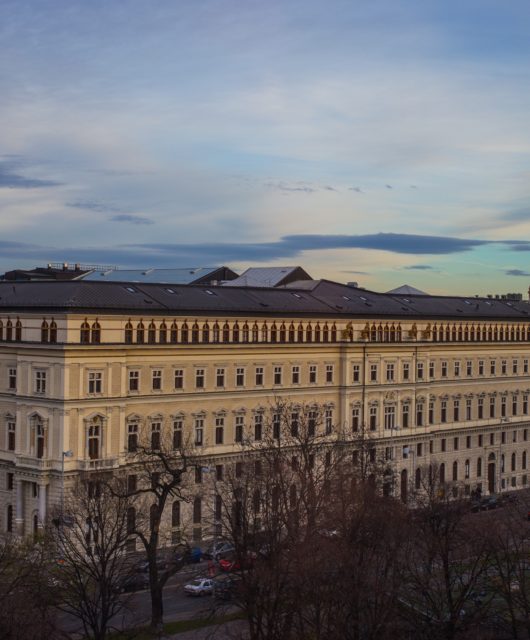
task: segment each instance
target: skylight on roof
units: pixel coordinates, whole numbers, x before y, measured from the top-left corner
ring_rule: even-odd
[[[216,293],[210,290],[204,290],[205,293],[209,295],[216,295]]]
[[[302,299],[302,296],[300,294],[296,293],[292,293],[293,296],[299,299]]]
[[[343,295],[342,297],[344,300],[351,301],[351,300],[352,299],[347,296]]]
[[[132,287],[127,287],[129,286],[125,287],[126,290],[132,293],[135,293],[136,291],[137,290]]]
[[[175,291],[174,290],[170,288],[166,288],[165,291],[171,294],[175,294]]]
[[[367,302],[368,299],[366,297],[360,296],[359,297],[362,301]]]

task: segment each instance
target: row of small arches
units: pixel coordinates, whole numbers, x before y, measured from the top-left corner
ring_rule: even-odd
[[[5,326],[2,320],[0,320],[0,341],[22,341],[22,324],[19,318],[14,322],[10,319],[6,320]],[[5,333],[3,332],[5,327]]]
[[[335,322],[330,325],[326,322],[322,325],[318,322],[313,326],[311,321],[304,326],[301,322],[297,325],[292,322],[288,325],[284,322],[278,324],[274,321],[269,324],[265,321],[259,327],[256,322],[252,326],[245,322],[240,325],[237,321],[231,325],[227,322],[221,325],[217,321],[212,325],[207,321],[201,325],[196,321],[189,325],[186,319],[181,325],[174,321],[169,327],[164,321],[157,327],[153,320],[146,326],[142,319],[134,327],[130,319],[125,326],[125,344],[135,343],[142,344],[146,342],[150,344],[161,343],[254,343],[261,342],[282,343],[289,342],[324,343],[337,341],[337,328]]]
[[[530,325],[510,324],[484,324],[480,325],[472,324],[468,324],[442,323],[438,325],[435,323],[432,328],[432,340],[435,342],[449,342],[486,341],[490,342],[495,341],[526,341],[530,340]],[[425,331],[429,332],[429,328]]]

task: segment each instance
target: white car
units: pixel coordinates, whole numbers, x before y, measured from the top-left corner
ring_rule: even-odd
[[[190,583],[184,586],[184,590],[187,595],[198,596],[210,595],[213,593],[213,589],[214,581],[208,578],[200,578],[194,580]]]

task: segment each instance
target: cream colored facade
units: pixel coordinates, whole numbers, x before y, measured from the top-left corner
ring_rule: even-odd
[[[457,317],[369,317],[367,310],[362,317],[340,313],[299,314],[276,311],[272,314],[219,313],[149,313],[136,311],[50,312],[1,309],[0,359],[0,530],[30,534],[41,526],[61,497],[63,452],[72,451],[73,457],[63,457],[66,482],[80,472],[118,468],[124,464],[130,440],[138,429],[158,430],[172,438],[176,429],[192,439],[208,460],[227,461],[242,438],[257,439],[261,420],[265,428],[276,397],[297,404],[319,403],[325,409],[327,423],[353,439],[364,424],[386,457],[391,460],[397,474],[396,493],[403,492],[420,468],[434,461],[444,465],[445,480],[461,482],[467,493],[481,487],[483,494],[524,487],[527,483],[530,421],[530,323],[522,317],[466,321]],[[10,321],[13,330],[8,341],[7,326]]]

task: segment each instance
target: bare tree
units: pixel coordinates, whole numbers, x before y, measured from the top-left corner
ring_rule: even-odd
[[[163,523],[164,514],[168,514],[170,502],[176,500],[188,502],[190,497],[186,475],[188,471],[200,468],[203,463],[197,449],[188,442],[182,440],[182,433],[170,435],[158,431],[143,430],[129,446],[127,474],[122,475],[122,495],[135,498],[134,511],[129,511],[129,533],[138,538],[143,546],[148,564],[150,594],[151,598],[151,628],[159,631],[163,625],[163,590],[169,578],[182,568],[185,560],[185,553],[175,554],[162,563]],[[187,547],[185,537],[180,548]]]
[[[104,640],[112,621],[123,610],[125,603],[120,594],[122,581],[131,568],[126,554],[129,537],[128,520],[130,510],[133,506],[133,499],[127,496],[120,496],[116,489],[117,480],[111,480],[109,485],[103,478],[94,477],[88,482],[79,482],[67,495],[64,512],[49,529],[50,538],[60,563],[54,574],[59,587],[59,609],[72,615],[78,619],[86,635],[97,640]]]

